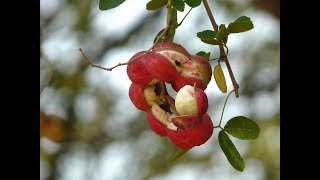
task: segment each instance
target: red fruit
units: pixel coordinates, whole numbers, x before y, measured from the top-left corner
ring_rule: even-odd
[[[199,122],[192,128],[187,130],[181,129],[183,128],[178,128],[177,131],[167,129],[167,132],[170,140],[179,148],[187,150],[192,148],[195,146],[199,146],[205,143],[211,136],[213,132],[213,125],[211,120],[208,114],[204,114],[201,118]]]
[[[195,116],[171,116],[170,119],[177,128],[180,128],[186,130],[193,128],[199,121],[200,120],[199,117]]]
[[[211,79],[212,75],[212,71],[211,66],[207,60],[201,56],[191,56],[191,60],[181,65],[181,71],[176,79],[171,83],[174,90],[177,91],[186,85],[190,85],[193,86],[196,82],[196,87],[201,88],[199,89],[205,90]]]
[[[167,134],[166,126],[156,119],[153,115],[151,111],[152,110],[147,110],[149,111],[146,111],[147,116],[147,120],[150,127],[155,133],[161,136],[166,136]]]
[[[162,55],[157,53],[151,52],[150,52],[146,58],[145,65],[147,67],[149,74],[150,74],[155,78],[161,81],[169,82],[175,80],[178,75],[178,71],[177,71],[175,63],[169,60],[169,59]]]
[[[201,79],[199,79],[191,77],[187,77],[180,74],[179,74],[177,78],[172,82],[171,83],[172,88],[177,92],[183,87],[186,85],[189,85],[194,86],[195,83],[196,85],[196,87],[200,89],[205,90],[207,88],[207,84]]]
[[[146,51],[142,51],[137,53],[129,60],[129,64],[127,66],[127,72],[129,79],[133,82],[142,86],[144,86],[148,84],[153,78],[154,77],[150,75],[148,71],[144,64],[145,59],[146,60],[147,53]]]
[[[139,85],[135,83],[133,83],[130,85],[129,92],[129,96],[132,102],[135,106],[136,108],[140,110],[145,111],[149,109],[150,109],[145,99],[144,94],[144,88]]]
[[[198,88],[188,85],[186,85],[177,92],[175,103],[175,107],[177,111],[180,115],[195,116],[201,116],[207,112],[208,106],[208,101],[206,93],[202,90]]]
[[[154,47],[150,53],[147,58],[146,65],[148,68],[149,73],[153,75],[155,78],[161,81],[170,82],[176,79],[177,76],[181,70],[181,65],[185,63],[190,60],[190,54],[180,45],[175,43],[169,42],[165,42],[158,44]]]
[[[212,77],[212,68],[208,60],[205,58],[201,56],[196,55],[192,55],[194,56],[191,56],[191,60],[196,62],[198,63],[198,67],[200,74],[201,72],[202,78],[205,82],[206,84],[210,84],[209,83]]]
[[[189,58],[190,56],[190,55],[185,48],[184,48],[179,44],[171,42],[163,42],[161,43],[160,43],[155,46],[152,51],[157,51],[157,52],[166,50],[170,50],[182,53],[183,54]]]

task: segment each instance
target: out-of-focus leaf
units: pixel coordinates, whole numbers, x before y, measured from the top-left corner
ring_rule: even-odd
[[[244,16],[240,16],[242,17],[239,17],[236,21],[232,22],[229,24],[227,29],[229,33],[237,33],[244,32],[250,30],[254,28],[253,24],[249,17]]]
[[[181,12],[183,12],[185,7],[185,4],[183,0],[172,0],[172,6],[177,10]]]
[[[225,93],[227,92],[227,86],[225,77],[222,69],[220,64],[219,64],[215,66],[213,74],[217,85],[222,92]]]
[[[224,128],[226,132],[235,137],[244,140],[251,140],[256,139],[259,135],[260,131],[259,127],[255,122],[248,118],[243,116],[238,116],[230,119],[226,124]]]
[[[218,137],[220,146],[222,150],[227,158],[230,164],[237,170],[243,172],[244,168],[245,168],[245,164],[243,159],[237,150],[233,143],[230,139],[228,135],[222,130],[219,133]]]
[[[168,1],[169,0],[151,0],[151,1],[147,3],[146,8],[148,10],[155,10],[160,8],[166,5]]]
[[[106,10],[114,8],[118,6],[124,2],[126,0],[100,0],[99,5],[99,9],[102,10]]]
[[[168,164],[171,165],[174,163],[184,155],[188,150],[178,149],[171,155],[171,156],[168,161]]]
[[[55,142],[61,142],[64,138],[65,128],[63,122],[59,117],[53,116],[48,116],[42,112],[40,112],[40,138],[42,137],[46,137],[51,140]]]

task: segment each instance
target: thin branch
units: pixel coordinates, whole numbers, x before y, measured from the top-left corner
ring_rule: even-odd
[[[110,68],[106,68],[98,65],[93,64],[91,60],[88,58],[87,58],[85,54],[81,48],[79,48],[79,50],[82,54],[85,60],[93,67],[94,67],[108,71],[111,71],[115,68],[119,66],[127,65],[129,62],[129,61],[125,63],[119,63],[116,65]]]
[[[232,69],[228,60],[228,58],[226,54],[222,43],[219,44],[220,54],[220,59],[225,62],[231,79],[234,89],[236,96],[237,99],[239,96],[239,86],[234,76]],[[209,6],[207,2],[207,0],[203,0],[203,3],[207,13],[212,25],[214,30],[217,32],[219,31],[218,26],[213,16]]]
[[[225,101],[222,112],[218,127],[221,127],[222,129],[221,124],[222,120],[225,108],[227,102],[229,97],[231,94],[231,93],[235,91],[236,90],[232,90],[228,95]]]
[[[193,8],[191,8],[183,18],[179,24],[176,26],[179,27],[188,15],[191,11]]]

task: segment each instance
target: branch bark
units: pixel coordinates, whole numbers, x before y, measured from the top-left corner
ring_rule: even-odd
[[[221,60],[226,63],[227,68],[233,85],[236,97],[237,99],[239,96],[239,86],[235,78],[231,67],[227,56],[224,49],[222,42],[220,45],[219,43],[220,56],[220,60]],[[218,25],[217,24],[214,18],[211,10],[207,2],[207,0],[203,0],[203,3],[207,13],[212,25],[214,30],[217,32],[219,31]]]

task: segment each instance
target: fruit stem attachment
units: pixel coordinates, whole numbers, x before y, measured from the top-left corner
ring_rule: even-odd
[[[119,63],[116,65],[110,68],[106,68],[92,63],[92,61],[88,58],[87,57],[83,51],[82,48],[79,48],[79,50],[82,54],[84,58],[87,62],[89,64],[93,67],[94,67],[108,71],[111,71],[115,68],[119,66],[127,65],[129,62],[129,61],[125,63]]]
[[[232,69],[228,60],[228,58],[226,54],[222,43],[219,43],[220,55],[220,59],[224,62],[225,62],[231,79],[234,89],[236,97],[237,99],[239,96],[239,86],[234,76]],[[219,31],[218,26],[214,18],[211,10],[208,4],[207,0],[203,0],[203,3],[207,13],[212,25],[214,30],[217,32]],[[229,51],[228,48],[227,51]]]
[[[167,16],[166,23],[167,23],[166,27],[163,31],[157,38],[153,45],[148,51],[149,52],[153,49],[155,45],[160,44],[158,43],[166,41],[170,41],[172,42],[174,37],[175,31],[175,30],[178,26],[177,19],[177,10],[175,10],[172,6],[172,0],[168,0],[166,7],[167,9]]]

